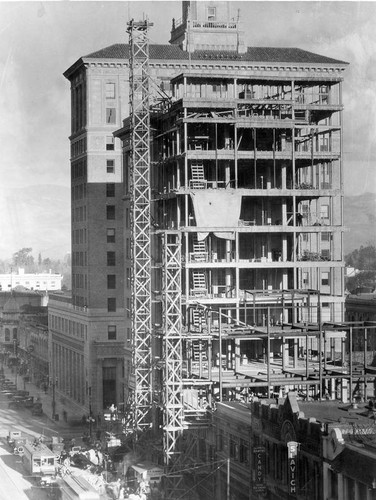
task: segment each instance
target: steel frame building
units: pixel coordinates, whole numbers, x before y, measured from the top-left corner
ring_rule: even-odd
[[[228,3],[184,2],[182,20],[173,22],[170,46],[152,45],[148,56],[147,23],[129,23],[130,46],[114,45],[80,60],[65,74],[71,81],[74,107],[72,143],[74,184],[84,182],[85,203],[95,215],[99,211],[98,194],[109,185],[110,177],[101,173],[109,154],[120,164],[119,138],[122,142],[123,167],[115,182],[124,188],[124,205],[116,188],[117,232],[124,240],[102,246],[92,244],[93,233],[97,239],[115,224],[108,220],[102,229],[88,217],[87,246],[78,236],[73,249],[87,252],[88,267],[77,254],[73,273],[88,274],[88,288],[83,291],[78,278],[74,284],[74,315],[104,323],[123,314],[123,327],[117,326],[124,336],[124,400],[130,390],[133,394],[135,430],[162,429],[165,465],[178,464],[186,429],[195,429],[200,437],[207,411],[219,400],[248,398],[251,392],[274,393],[297,388],[311,396],[325,392],[336,394],[329,371],[346,357],[343,329],[344,285],[343,271],[342,80],[347,63],[297,49],[246,47],[240,20],[231,20]],[[92,372],[100,353],[105,353],[104,368],[121,355],[117,344],[110,345],[95,325],[81,341],[93,383],[88,376],[85,384],[93,387],[93,404],[100,408],[100,379]],[[116,296],[125,306],[114,314],[105,314],[102,298],[93,293],[94,285],[105,282],[110,269],[96,266],[114,246],[116,253],[116,272],[125,289],[116,288]],[[124,104],[127,97],[126,73],[130,71],[130,110],[120,129],[119,115],[126,116]],[[117,111],[117,124],[108,122],[99,129],[100,116],[112,118]],[[114,149],[107,149],[108,136],[116,127]],[[55,332],[56,342],[69,346],[63,333]],[[80,215],[82,199],[78,196],[72,209]],[[170,99],[157,102],[161,91],[169,93]],[[321,357],[324,341],[328,346],[328,360]],[[333,379],[347,378],[345,371],[337,370]],[[82,220],[76,219],[74,231],[82,231]],[[116,109],[110,90],[120,103]],[[131,357],[133,370],[128,370]]]
[[[150,110],[153,135],[151,139],[153,164],[150,177],[151,213],[154,238],[151,246],[155,265],[152,279],[156,295],[152,313],[154,327],[150,365],[158,368],[149,382],[154,404],[163,411],[163,445],[165,461],[179,476],[179,461],[188,455],[180,445],[187,428],[199,434],[205,422],[205,412],[221,400],[246,400],[253,391],[268,396],[298,389],[308,397],[320,398],[329,393],[337,397],[334,381],[339,381],[341,399],[348,400],[345,336],[342,327],[343,309],[342,186],[342,120],[341,83],[344,64],[336,62],[327,74],[314,74],[304,68],[293,74],[257,67],[250,73],[239,68],[205,74],[188,69],[170,80],[171,98]],[[129,135],[134,133],[134,115],[116,135],[123,140],[126,166],[129,153]],[[136,208],[135,192],[131,190],[131,211]],[[164,398],[157,397],[163,387]],[[155,362],[162,355],[162,363]]]

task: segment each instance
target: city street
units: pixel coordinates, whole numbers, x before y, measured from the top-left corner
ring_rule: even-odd
[[[24,436],[32,439],[40,435],[44,432],[44,435],[53,435],[52,429],[45,426],[43,421],[38,422],[36,417],[32,417],[30,411],[26,410],[8,410],[9,399],[1,393],[0,398],[0,500],[7,500],[11,499],[18,500],[42,500],[47,499],[47,491],[34,485],[24,476],[25,472],[22,464],[21,457],[12,454],[6,440],[6,437],[10,429],[20,430]]]
[[[9,400],[5,394],[0,393],[0,500],[47,500],[47,490],[37,486],[31,482],[30,478],[26,477],[22,462],[21,457],[12,454],[6,438],[10,430],[17,430],[22,432],[22,436],[31,440],[43,436],[48,439],[54,436],[59,436],[63,438],[75,438],[77,444],[81,444],[81,437],[84,430],[80,427],[70,427],[66,422],[53,422],[46,413],[51,407],[51,397],[31,384],[27,383],[26,388],[34,397],[38,397],[42,400],[44,413],[42,416],[33,416],[29,408],[8,409]],[[6,366],[4,370],[6,378],[12,379],[16,378]],[[23,379],[19,379],[17,384],[19,389],[24,389]]]

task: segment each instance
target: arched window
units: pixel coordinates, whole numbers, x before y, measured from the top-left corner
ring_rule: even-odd
[[[16,340],[17,338],[17,328],[13,328],[13,340]]]
[[[10,330],[7,328],[5,328],[5,342],[9,342],[10,340]]]

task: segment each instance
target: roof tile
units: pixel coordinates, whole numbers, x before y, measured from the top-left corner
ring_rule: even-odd
[[[347,64],[346,62],[327,57],[297,48],[269,47],[249,47],[246,53],[240,54],[234,51],[215,51],[201,50],[193,52],[190,56],[191,60],[235,60],[247,62],[289,63],[326,64]],[[189,60],[189,54],[176,45],[150,44],[149,49],[150,59],[155,60],[159,59],[168,60]],[[128,59],[129,55],[129,45],[125,44],[115,44],[85,56],[84,59]]]

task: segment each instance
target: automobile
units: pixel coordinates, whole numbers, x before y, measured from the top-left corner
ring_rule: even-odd
[[[24,398],[24,407],[28,408],[32,408],[34,404],[34,398],[33,396],[29,396]]]
[[[16,441],[22,439],[22,435],[21,431],[15,430],[10,430],[8,433],[7,437],[7,441],[10,447],[13,449]]]
[[[31,408],[31,412],[33,416],[39,416],[43,415],[42,403],[40,402],[35,402],[37,403],[33,403],[33,405]]]
[[[41,487],[57,485],[57,480],[56,476],[46,475],[40,477],[40,483],[39,483]]]
[[[77,453],[71,457],[71,462],[74,466],[79,468],[82,469],[86,469],[94,465],[92,463],[83,453]]]
[[[23,408],[24,406],[23,401],[21,400],[16,399],[9,402],[8,407],[10,409],[16,409]]]
[[[17,390],[16,393],[17,396],[22,396],[24,397],[29,396],[29,391],[23,390]]]
[[[1,384],[3,388],[11,387],[16,389],[16,386],[14,382],[8,381],[10,382],[5,382]]]
[[[10,391],[6,390],[2,391],[1,390],[1,394],[7,397],[12,396],[14,396],[14,393]]]
[[[3,390],[14,391],[14,393],[17,389],[15,385],[13,384],[7,384],[2,387]]]
[[[17,397],[17,395],[16,391],[9,391],[8,390],[9,394],[7,394],[8,399],[13,399],[16,395]]]

